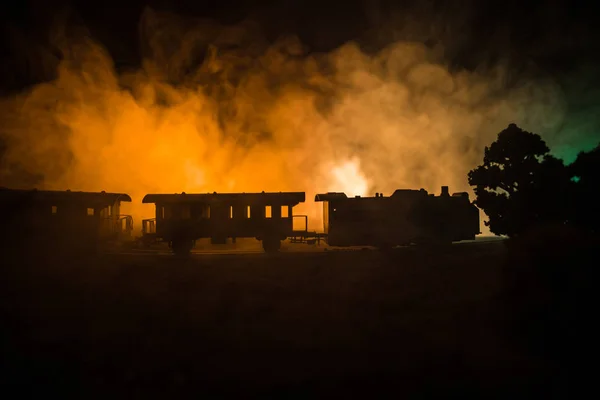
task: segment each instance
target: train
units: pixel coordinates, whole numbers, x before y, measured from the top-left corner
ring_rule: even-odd
[[[214,193],[151,193],[144,196],[141,203],[154,204],[154,217],[142,220],[141,237],[133,237],[133,217],[120,213],[121,202],[131,202],[131,197],[125,193],[25,190],[0,188],[0,205],[10,212],[1,228],[2,242],[52,243],[57,241],[68,247],[96,250],[108,243],[132,241],[148,247],[156,243],[166,243],[175,255],[189,255],[199,239],[210,239],[210,243],[216,245],[232,242],[242,238],[254,238],[261,242],[265,253],[278,253],[283,241],[313,244],[322,242],[333,247],[369,246],[383,249],[406,245],[443,244],[474,239],[480,232],[479,210],[470,200],[467,192],[449,194],[448,186],[442,186],[440,195],[432,194],[423,189],[397,189],[389,196],[378,193],[371,197],[347,195],[341,192],[331,192],[316,194],[314,203],[322,203],[323,223],[322,232],[308,230],[308,216],[295,214],[294,207],[305,202],[306,192]],[[303,229],[294,229],[294,219],[302,219]]]
[[[103,243],[120,242],[130,237],[133,230],[133,216],[121,214],[121,202],[131,202],[131,197],[124,193],[60,191],[11,189],[0,188],[0,207],[4,212],[2,224],[0,224],[0,242],[4,247],[29,251],[46,247],[55,251],[76,249],[91,252],[96,251]]]

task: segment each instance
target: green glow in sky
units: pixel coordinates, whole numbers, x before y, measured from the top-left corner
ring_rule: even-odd
[[[563,160],[566,165],[570,164],[575,161],[579,153],[583,151],[587,152],[595,148],[600,142],[600,128],[596,127],[594,122],[595,116],[588,115],[587,118],[579,118],[570,120],[557,132],[551,135],[540,134],[550,149],[551,154]]]
[[[566,165],[570,164],[575,161],[578,154],[582,151],[589,151],[595,148],[598,143],[591,143],[587,144],[583,142],[580,146],[572,145],[554,146],[556,147],[551,149],[551,154],[563,160]]]

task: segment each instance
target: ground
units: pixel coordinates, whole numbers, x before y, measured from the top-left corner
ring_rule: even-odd
[[[92,257],[46,258],[44,263],[34,262],[35,253],[6,259],[2,278],[3,347],[5,368],[4,383],[18,386],[21,393],[31,391],[73,393],[102,397],[104,393],[158,397],[166,394],[195,392],[216,395],[275,395],[287,397],[363,397],[370,394],[410,395],[445,394],[503,395],[542,390],[556,374],[556,367],[528,351],[514,337],[510,309],[507,305],[503,269],[506,264],[506,247],[501,241],[424,250],[404,249],[382,252],[372,250],[301,252],[286,251],[280,254],[194,254],[190,259],[179,259],[163,254],[108,254]]]

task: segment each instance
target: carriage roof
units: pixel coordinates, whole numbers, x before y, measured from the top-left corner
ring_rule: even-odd
[[[18,189],[0,188],[0,200],[7,201],[24,201],[42,204],[50,204],[54,205],[63,204],[77,204],[94,207],[103,207],[111,205],[118,201],[127,202],[132,202],[131,198],[128,194],[122,193],[94,192],[72,191],[68,190],[64,191],[45,190],[29,189]]]
[[[142,203],[171,204],[190,204],[194,203],[211,204],[226,204],[233,205],[237,204],[250,205],[267,205],[271,204],[284,205],[291,205],[293,206],[305,201],[305,192],[272,192],[250,193],[207,193],[203,194],[195,193],[183,193],[179,194],[148,194],[143,198]]]

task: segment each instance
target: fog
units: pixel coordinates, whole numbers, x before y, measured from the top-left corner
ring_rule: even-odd
[[[441,47],[430,48],[418,42],[393,41],[376,53],[367,53],[351,41],[328,53],[311,54],[295,36],[285,37],[270,43],[251,20],[234,27],[146,9],[140,19],[140,41],[145,61],[140,69],[117,73],[109,53],[81,26],[67,20],[58,21],[52,31],[52,43],[63,52],[56,79],[2,100],[0,122],[6,146],[0,177],[5,186],[24,186],[24,175],[41,176],[38,188],[120,192],[131,194],[134,203],[125,210],[134,216],[138,230],[140,218],[153,216],[153,207],[139,204],[146,193],[286,191],[307,191],[307,201],[297,212],[309,214],[312,229],[321,229],[320,205],[312,202],[315,192],[336,191],[354,195],[390,194],[397,188],[423,188],[439,195],[440,186],[448,184],[451,192],[468,191],[467,172],[482,162],[483,150],[511,121],[530,131],[551,135],[564,120],[565,99],[556,83],[541,79],[507,85],[509,73],[502,65],[473,71],[451,71]]]

